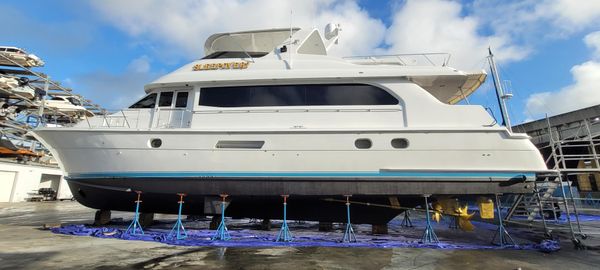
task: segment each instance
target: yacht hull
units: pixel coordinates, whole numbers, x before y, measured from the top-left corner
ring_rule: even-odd
[[[531,193],[536,175],[544,166],[538,151],[526,138],[512,138],[501,131],[486,130],[482,131],[394,131],[390,130],[366,131],[231,131],[227,132],[183,130],[130,130],[100,129],[72,130],[46,128],[35,131],[35,136],[47,145],[65,170],[72,193],[79,202],[91,208],[130,211],[134,210],[135,191],[142,191],[142,212],[177,213],[177,193],[187,193],[185,213],[203,215],[220,214],[205,206],[219,201],[219,194],[228,194],[232,202],[225,215],[237,217],[278,218],[281,214],[281,195],[290,195],[290,206],[297,201],[298,208],[288,211],[291,219],[334,221],[344,222],[344,195],[353,195],[352,200],[370,205],[357,204],[353,219],[357,223],[384,223],[402,211],[398,206],[412,207],[421,203],[423,195],[460,197],[504,193]],[[373,143],[370,149],[356,149],[355,140],[367,138]],[[409,147],[395,149],[390,142],[396,138],[405,138],[409,143]],[[257,142],[264,142],[259,149],[239,149]],[[161,138],[162,144],[154,149],[150,141]],[[219,148],[229,144],[236,148]]]

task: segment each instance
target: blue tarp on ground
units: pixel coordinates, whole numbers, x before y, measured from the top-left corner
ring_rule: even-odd
[[[123,229],[111,227],[94,227],[83,225],[67,225],[59,228],[55,228],[51,231],[59,234],[130,240],[153,241],[172,245],[189,246],[224,247],[276,247],[280,246],[293,247],[356,247],[379,248],[424,248],[447,249],[504,249],[537,250],[545,252],[551,252],[560,249],[558,242],[546,240],[539,244],[529,244],[503,247],[492,245],[481,245],[465,243],[451,243],[443,242],[436,244],[424,244],[416,240],[400,240],[388,235],[357,235],[357,243],[340,243],[341,234],[334,234],[302,232],[294,236],[294,242],[274,242],[276,233],[272,232],[251,230],[246,229],[230,231],[232,239],[228,241],[212,241],[211,237],[216,233],[212,230],[187,230],[188,238],[181,240],[168,238],[169,230],[163,229],[146,229],[144,235],[135,235],[125,234]]]
[[[578,214],[580,223],[581,222],[600,221],[600,215],[599,215]],[[560,223],[567,223],[567,218],[565,213],[563,212],[557,220]],[[514,216],[516,217],[512,217],[512,219],[519,220],[525,220],[528,218],[524,216]],[[576,215],[572,213],[570,215],[571,222],[576,222]],[[549,222],[554,222],[556,221],[552,218],[547,218],[546,221]],[[541,217],[538,215],[536,215],[535,220],[541,220]]]

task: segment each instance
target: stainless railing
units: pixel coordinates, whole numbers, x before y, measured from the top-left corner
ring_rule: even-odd
[[[155,113],[156,121],[155,128],[184,128],[184,122],[185,114],[187,110],[183,109],[174,109],[168,108],[170,109],[158,109]]]
[[[447,66],[452,55],[448,53],[421,53],[419,54],[405,54],[383,55],[360,56],[342,57],[346,60],[355,64],[368,65],[385,65],[383,64],[391,65],[414,66]]]
[[[191,117],[192,114],[190,110],[182,109],[165,109],[160,108],[154,109],[151,112],[138,109],[129,109],[114,111],[110,114],[98,115],[91,117],[85,117],[88,128],[132,128],[136,129],[143,128],[185,128],[190,127],[190,119],[186,119],[186,116]]]

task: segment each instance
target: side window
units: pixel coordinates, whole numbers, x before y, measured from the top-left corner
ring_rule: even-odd
[[[170,107],[172,103],[173,98],[173,94],[174,92],[170,91],[172,92],[161,92],[160,95],[158,106],[161,107]]]
[[[67,98],[73,105],[80,106],[82,105],[80,101],[79,100],[75,98],[70,97],[68,98]]]
[[[157,94],[155,93],[153,93],[145,97],[129,107],[130,108],[154,108],[156,103]]]
[[[178,108],[183,108],[187,107],[188,93],[189,92],[178,92],[176,98],[176,102],[175,107]]]
[[[201,89],[200,96],[199,105],[219,107],[256,107],[279,106],[342,106],[365,105],[395,105],[399,103],[397,99],[389,93],[382,89],[371,85],[359,84],[315,84],[313,85],[279,85],[257,86],[227,87],[219,87],[205,88]]]

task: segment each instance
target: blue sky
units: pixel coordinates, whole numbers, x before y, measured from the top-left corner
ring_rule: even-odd
[[[328,21],[340,22],[343,28],[340,45],[331,53],[342,55],[383,53],[450,52],[453,56],[451,65],[466,70],[485,69],[486,47],[491,46],[496,51],[503,80],[510,80],[515,97],[509,103],[513,123],[539,118],[546,113],[555,114],[600,103],[600,93],[591,87],[600,81],[600,34],[595,34],[600,28],[600,1],[538,0],[509,1],[491,0],[452,1],[430,0],[410,1],[324,0],[295,1],[247,0],[200,1],[186,0],[173,1],[153,0],[142,1],[92,0],[26,1],[7,0],[0,2],[0,45],[21,47],[41,57],[48,64],[39,70],[48,74],[55,80],[109,109],[117,109],[128,105],[143,94],[143,85],[202,55],[203,40],[213,32],[234,31],[261,28],[285,27],[289,26],[289,10],[294,9],[293,19],[298,26],[323,28]],[[489,77],[488,83],[469,98],[470,102],[497,109]]]

